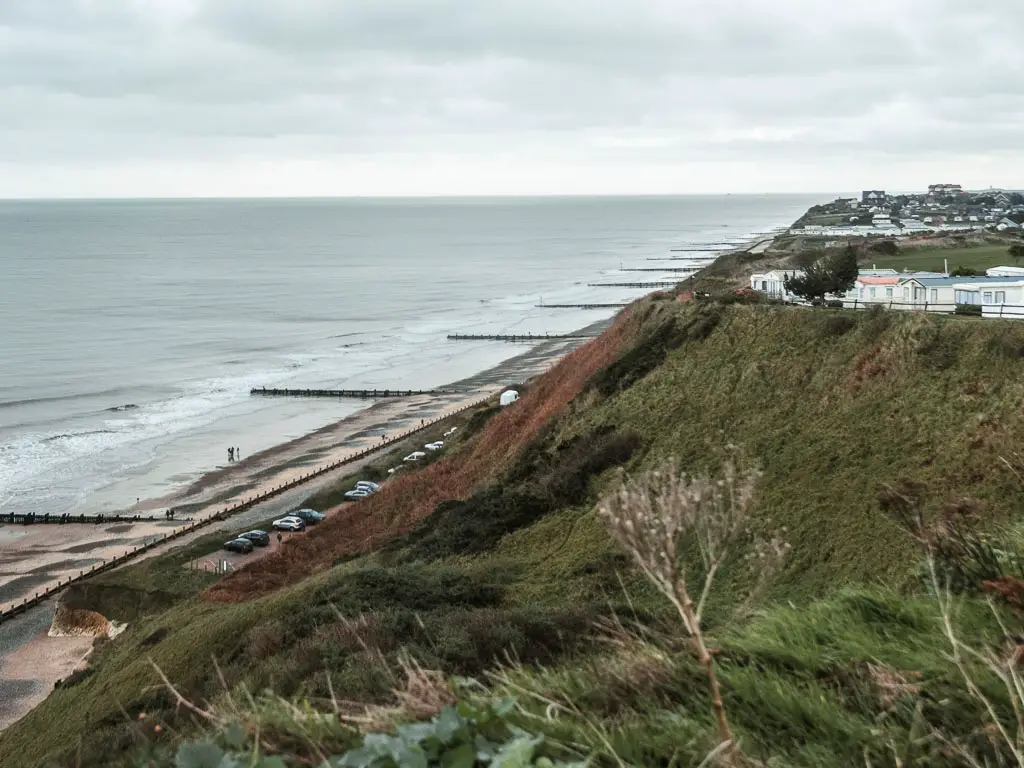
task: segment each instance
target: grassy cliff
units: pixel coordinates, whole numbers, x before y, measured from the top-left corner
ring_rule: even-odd
[[[879,504],[887,487],[912,487],[927,519],[951,504],[970,509],[974,529],[998,533],[1004,552],[1015,542],[1024,459],[1017,453],[1024,427],[1024,326],[1000,321],[903,313],[850,313],[761,305],[687,304],[647,298],[624,312],[610,330],[538,379],[515,407],[489,411],[448,456],[404,477],[283,549],[211,586],[171,576],[158,601],[124,597],[134,613],[127,633],[97,648],[90,668],[0,737],[0,765],[163,764],[179,743],[236,721],[244,727],[228,739],[282,753],[294,764],[314,764],[362,743],[359,724],[385,728],[379,719],[431,718],[431,706],[412,707],[394,692],[411,681],[432,680],[441,703],[456,677],[462,705],[481,712],[501,698],[512,701],[499,717],[508,736],[535,734],[533,751],[566,760],[589,756],[599,764],[696,765],[715,747],[714,722],[699,668],[669,605],[608,534],[593,507],[624,471],[639,476],[673,456],[684,470],[717,472],[728,454],[761,468],[746,536],[782,536],[791,547],[775,579],[749,601],[759,570],[741,552],[721,570],[707,616],[726,704],[745,755],[773,765],[891,764],[897,752],[905,764],[959,764],[956,750],[920,736],[935,733],[984,753],[984,713],[951,666],[935,600],[921,589],[922,547]],[[148,590],[182,560],[172,555],[107,576],[103,588],[76,592],[77,608],[115,588]],[[986,642],[999,634],[998,621],[978,607],[971,582],[955,623]],[[1011,698],[988,677],[981,684],[999,708],[1012,709]],[[163,683],[157,668],[184,698],[217,717],[188,710]]]

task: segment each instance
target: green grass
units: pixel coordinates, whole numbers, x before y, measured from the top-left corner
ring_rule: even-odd
[[[997,266],[1015,265],[1007,252],[1010,243],[1005,244],[988,244],[969,247],[943,249],[939,248],[906,249],[894,256],[885,256],[878,254],[870,254],[865,258],[864,263],[883,268],[891,268],[900,271],[943,271],[947,262],[950,270],[960,267],[968,267],[984,273],[986,269]]]
[[[817,767],[863,765],[866,753],[876,765],[892,765],[894,750],[905,764],[952,765],[940,744],[925,740],[909,746],[922,721],[985,752],[985,745],[976,730],[985,717],[946,658],[948,646],[941,632],[936,602],[926,598],[908,599],[887,590],[849,590],[805,608],[775,605],[754,620],[714,636],[726,710],[744,752],[774,765]],[[637,638],[625,649],[554,669],[510,668],[495,674],[488,696],[516,696],[522,706],[519,724],[544,734],[553,742],[577,745],[583,754],[599,753],[635,765],[696,765],[714,748],[713,719],[703,675],[693,656],[676,645],[672,637]],[[999,637],[996,622],[980,605],[966,604],[959,621],[971,637]],[[1009,698],[991,676],[972,666],[984,688],[1005,714],[1011,712]],[[887,691],[876,670],[889,671],[911,688]],[[545,716],[553,704],[561,705],[563,714],[555,720]]]
[[[944,659],[933,602],[917,595],[920,554],[910,536],[879,511],[878,490],[906,476],[925,485],[929,514],[956,497],[978,499],[985,524],[1017,523],[1024,419],[1024,327],[1009,321],[887,313],[846,314],[766,305],[682,304],[653,300],[640,305],[645,331],[632,349],[588,382],[565,414],[545,427],[501,480],[466,499],[442,503],[415,533],[266,597],[236,605],[207,604],[194,596],[209,578],[180,567],[209,541],[85,583],[81,606],[117,612],[132,622],[126,634],[96,650],[92,674],[59,691],[0,737],[0,765],[117,763],[142,749],[204,731],[161,687],[149,658],[194,701],[223,700],[226,690],[274,693],[327,711],[333,696],[360,702],[388,702],[398,659],[406,652],[430,667],[488,682],[485,696],[515,694],[523,726],[548,734],[553,743],[573,743],[640,764],[697,764],[713,743],[702,676],[662,601],[608,536],[591,509],[621,468],[636,473],[674,455],[691,471],[716,466],[731,443],[764,470],[750,528],[783,536],[793,547],[786,566],[753,618],[732,615],[757,573],[740,559],[723,570],[708,620],[719,651],[726,702],[746,749],[786,766],[862,765],[864,748],[882,765],[887,740],[900,745],[911,740],[913,705],[884,709],[867,671],[869,662],[919,677],[930,693],[924,715],[966,739],[977,715]],[[612,646],[600,640],[594,624],[612,617],[649,628],[655,641]],[[963,619],[976,635],[992,632],[989,619],[970,602]],[[141,711],[167,728],[159,738],[131,724]],[[568,709],[558,718],[541,717],[554,697]]]
[[[935,508],[956,497],[971,496],[983,501],[988,518],[1003,521],[1016,515],[1021,482],[998,458],[1015,456],[1024,432],[1024,326],[1004,321],[898,313],[863,315],[837,326],[833,312],[770,306],[733,306],[723,312],[712,305],[698,312],[722,318],[706,338],[691,340],[669,352],[664,364],[614,397],[585,396],[558,436],[563,440],[608,424],[640,434],[647,448],[647,465],[673,454],[694,470],[715,462],[726,443],[736,444],[765,472],[757,499],[757,524],[765,530],[784,529],[795,553],[779,587],[792,597],[816,596],[847,583],[900,582],[914,563],[912,541],[879,512],[876,496],[881,486],[907,476],[929,485],[929,501]]]

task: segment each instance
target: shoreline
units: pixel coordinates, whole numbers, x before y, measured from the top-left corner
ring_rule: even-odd
[[[381,434],[402,433],[423,421],[443,417],[472,402],[496,394],[507,385],[521,383],[536,376],[585,340],[557,340],[545,341],[490,368],[448,385],[460,391],[454,393],[396,398],[378,402],[302,436],[265,449],[236,464],[211,470],[166,496],[145,499],[122,512],[152,515],[175,508],[176,520],[29,526],[0,524],[0,609],[11,607],[38,592],[75,577],[92,567],[149,543],[186,524],[183,517],[199,523],[220,513],[224,508],[300,478],[315,468],[330,465],[381,443]],[[595,332],[610,324],[611,317],[580,329]]]
[[[378,402],[299,437],[264,449],[233,465],[208,471],[165,496],[144,499],[126,511],[193,510],[197,520],[208,519],[234,500],[283,483],[378,443],[382,434],[404,431],[423,419],[440,417],[482,397],[492,396],[509,385],[522,384],[544,372],[588,339],[545,340],[487,369],[447,385],[460,391],[451,394],[416,396]],[[171,521],[125,525],[37,526],[22,532],[18,526],[0,526],[0,602],[8,602],[15,591],[30,592],[45,579],[69,575],[88,567],[87,562],[119,549],[118,554],[153,536],[161,536],[183,523]],[[48,601],[0,626],[0,689],[4,699],[0,714],[0,731],[21,718],[48,695],[56,681],[66,676],[87,659],[93,638],[48,637],[48,630],[57,601]],[[259,509],[234,516],[141,555],[142,560],[181,545],[197,535],[240,527],[247,517],[267,518],[267,510]],[[326,485],[357,468],[358,463],[337,469],[318,482],[305,483],[277,503],[284,505],[311,494],[315,485]],[[748,250],[773,237],[753,234],[715,257]],[[612,323],[618,312],[583,327],[578,332],[600,333]],[[648,292],[628,302],[640,301]],[[39,565],[48,555],[50,562]]]
[[[457,394],[402,398],[375,404],[306,435],[260,452],[232,467],[207,473],[174,495],[184,498],[214,497],[228,486],[238,487],[239,475],[265,473],[263,483],[278,484],[289,474],[330,463],[336,454],[357,452],[362,444],[379,436],[379,430],[400,431],[426,417],[436,418],[458,410],[460,405],[500,391],[510,384],[521,384],[544,372],[587,339],[545,341],[492,367],[450,385],[465,388]],[[44,700],[57,682],[87,662],[94,638],[90,636],[51,636],[49,632],[60,597],[42,603],[0,626],[0,733]],[[10,602],[10,580],[5,583],[3,573],[21,561],[26,567],[22,579],[39,569],[39,558],[75,552],[79,559],[50,566],[46,574],[77,572],[86,560],[110,553],[115,555],[154,535],[162,536],[183,522],[168,522],[109,525],[84,524],[25,526],[0,526],[0,593]],[[290,507],[377,456],[376,452],[362,460],[339,468],[320,479],[303,484],[285,495],[159,546],[130,562],[135,563],[188,543],[195,537],[238,529],[268,517],[266,506]],[[221,508],[221,501],[196,502],[209,513],[196,519],[213,518]],[[615,315],[580,330],[599,331],[611,323]],[[18,535],[5,542],[2,534],[13,527]],[[24,587],[30,592],[41,584],[38,578]],[[78,542],[55,552],[52,544],[67,545],[72,541]]]

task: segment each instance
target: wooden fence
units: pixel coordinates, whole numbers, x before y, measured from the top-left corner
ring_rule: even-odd
[[[262,493],[251,496],[224,508],[207,518],[193,522],[146,544],[137,546],[121,555],[81,571],[77,575],[58,580],[55,584],[29,598],[0,611],[0,624],[13,618],[59,593],[74,583],[121,566],[159,546],[194,532],[215,522],[219,522],[341,467],[359,460],[434,426],[445,419],[479,406],[494,396],[488,395],[381,442],[343,458],[310,471],[291,481],[273,487]]]

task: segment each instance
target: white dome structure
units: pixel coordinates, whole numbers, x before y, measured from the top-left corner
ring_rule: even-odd
[[[501,407],[505,407],[513,403],[519,399],[519,393],[515,390],[507,390],[501,394],[499,402]]]

